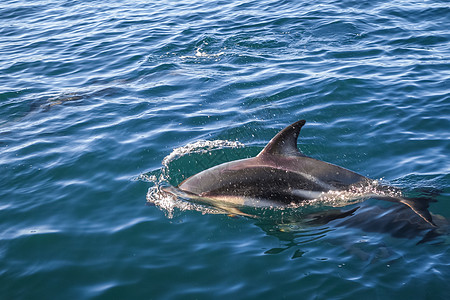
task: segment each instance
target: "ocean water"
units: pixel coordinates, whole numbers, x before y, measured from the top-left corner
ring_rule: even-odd
[[[287,1],[150,1],[2,0],[0,10],[0,299],[262,299],[450,299],[450,240],[445,226],[450,218],[450,31],[450,5],[448,1],[356,1],[350,0]],[[219,214],[209,207],[158,194],[160,185],[176,185],[190,175],[223,162],[256,155],[279,130],[300,119],[307,120],[298,144],[305,154],[392,184],[414,194],[426,193],[433,201],[428,208],[441,225],[439,236],[422,242],[424,232],[395,231],[384,218],[401,216],[402,207],[369,198],[354,215],[354,226],[347,226],[348,219],[306,227],[295,221],[297,211],[268,211],[265,218],[257,219]],[[314,206],[303,209],[321,210]]]

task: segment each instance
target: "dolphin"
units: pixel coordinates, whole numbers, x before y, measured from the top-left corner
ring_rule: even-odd
[[[223,209],[230,212],[245,215],[235,208],[239,206],[286,206],[324,197],[338,193],[343,193],[360,199],[374,198],[387,201],[400,203],[407,206],[425,222],[434,227],[436,226],[428,209],[428,202],[421,199],[403,197],[401,191],[393,187],[381,185],[371,179],[339,166],[310,157],[302,153],[297,146],[297,142],[301,129],[306,122],[305,120],[300,120],[286,127],[275,136],[256,157],[227,162],[200,172],[188,178],[179,184],[178,188],[166,189],[166,191],[176,195],[196,199]]]

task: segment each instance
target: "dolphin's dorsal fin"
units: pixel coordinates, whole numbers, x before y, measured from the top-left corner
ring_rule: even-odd
[[[300,120],[288,126],[281,131],[276,135],[272,139],[266,146],[258,155],[259,157],[267,155],[273,155],[296,156],[306,156],[300,152],[297,146],[297,142],[300,131],[303,126],[306,122],[305,120]]]

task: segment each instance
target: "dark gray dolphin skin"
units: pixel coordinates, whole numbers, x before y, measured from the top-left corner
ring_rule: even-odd
[[[180,191],[191,197],[205,199],[211,203],[215,201],[236,205],[267,206],[281,206],[317,198],[324,194],[332,192],[361,190],[368,186],[372,187],[363,195],[356,195],[361,196],[401,203],[407,206],[430,225],[435,226],[428,210],[428,202],[405,198],[401,196],[401,192],[393,188],[379,185],[374,186],[374,181],[366,177],[341,167],[309,157],[300,152],[297,146],[298,135],[306,120],[300,120],[288,126],[277,134],[256,157],[234,161],[222,164],[203,171],[183,181],[178,187]]]

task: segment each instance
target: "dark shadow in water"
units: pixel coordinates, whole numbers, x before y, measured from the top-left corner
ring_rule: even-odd
[[[379,233],[389,235],[395,238],[417,240],[416,246],[425,243],[438,244],[444,241],[450,230],[450,221],[442,216],[433,214],[433,220],[437,226],[435,227],[426,222],[405,205],[390,203],[374,199],[369,199],[363,202],[350,206],[346,209],[334,209],[306,214],[300,217],[286,210],[281,218],[275,212],[273,216],[268,215],[254,223],[269,235],[274,236],[282,242],[283,246],[266,250],[265,254],[277,254],[292,248],[298,248],[294,253],[292,258],[300,257],[306,252],[301,249],[304,244],[321,239],[331,232],[343,227],[356,229],[366,233]],[[378,253],[374,255],[367,252],[355,245],[360,236],[347,237],[346,241],[342,240],[341,246],[345,248],[350,252],[363,260],[367,260],[371,257],[390,257],[390,248],[381,243],[377,249]],[[414,199],[414,201],[423,201],[428,202],[436,200],[427,197]],[[435,196],[439,195],[438,191],[428,191],[427,196]]]
[[[53,106],[64,104],[68,102],[73,102],[84,99],[86,96],[82,94],[76,93],[67,93],[65,94],[59,95],[54,97],[38,99],[32,102],[31,102],[30,106],[29,113],[39,110],[45,111],[49,111]]]
[[[101,98],[114,97],[118,95],[126,93],[124,89],[116,87],[107,87],[98,90],[85,92],[78,92],[64,93],[56,96],[50,97],[44,97],[35,100],[31,102],[28,114],[29,113],[40,110],[43,111],[48,111],[54,107],[57,106],[69,103],[74,104],[82,104],[81,100],[98,97]]]

